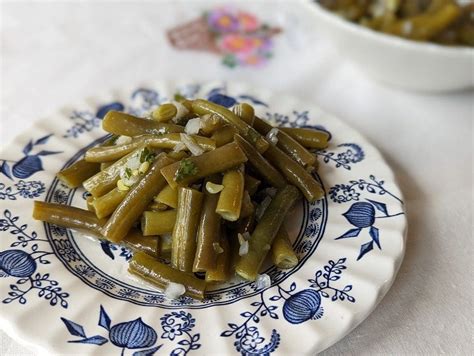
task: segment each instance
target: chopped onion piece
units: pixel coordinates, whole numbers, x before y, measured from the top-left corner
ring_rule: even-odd
[[[269,188],[266,188],[265,191],[267,195],[273,198],[276,194],[277,193],[277,189],[273,187]]]
[[[115,145],[119,145],[131,143],[132,141],[132,137],[126,136],[119,136],[115,142]]]
[[[189,119],[185,127],[185,133],[189,135],[196,134],[198,134],[200,129],[201,122],[200,118]]]
[[[256,284],[257,290],[259,290],[267,288],[271,286],[271,279],[269,275],[267,274],[259,274],[256,279]]]
[[[246,240],[241,233],[238,233],[237,237],[238,236],[239,245],[242,245]]]
[[[224,186],[219,184],[217,184],[213,183],[209,181],[207,182],[206,183],[206,190],[211,194],[216,194],[223,190]]]
[[[186,292],[186,289],[184,285],[172,282],[169,282],[164,292],[165,296],[170,299],[176,299],[178,298]]]
[[[278,137],[279,129],[275,127],[274,127],[267,133],[266,137],[271,144],[276,145],[278,142]]]
[[[198,156],[204,153],[204,149],[198,144],[196,143],[192,137],[186,134],[181,133],[180,136],[181,141],[182,141],[194,156]]]
[[[139,169],[141,163],[140,160],[140,154],[136,154],[138,155],[135,155],[129,159],[128,160],[125,166],[130,169],[133,170]]]
[[[186,149],[186,145],[182,142],[180,142],[173,148],[173,152],[177,152],[184,151]]]
[[[271,197],[267,195],[260,205],[257,206],[256,213],[256,218],[258,222],[262,217],[265,211],[271,203],[272,199]]]
[[[249,242],[247,241],[245,241],[240,245],[239,250],[239,255],[242,256],[247,254],[249,249]]]
[[[220,245],[218,242],[214,242],[213,245],[214,251],[218,254],[223,253],[224,251],[224,250]]]
[[[189,110],[184,105],[179,102],[175,101],[170,102],[176,107],[177,111],[175,117],[171,120],[176,123],[177,122],[189,113]]]

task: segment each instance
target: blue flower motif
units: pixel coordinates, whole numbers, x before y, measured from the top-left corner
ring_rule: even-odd
[[[95,271],[89,266],[85,266],[87,265],[79,264],[81,265],[76,265],[74,268],[79,274],[85,276],[83,277],[91,278],[95,276]]]
[[[157,335],[154,329],[141,320],[143,319],[139,318],[132,321],[116,324],[110,330],[110,341],[115,345],[123,348],[132,349],[145,348],[153,346],[157,340]]]
[[[158,304],[163,302],[164,301],[164,297],[161,295],[156,294],[154,295],[148,295],[144,297],[145,302],[152,304]]]
[[[244,338],[242,339],[242,343],[243,345],[248,347],[251,349],[255,349],[258,345],[263,343],[264,342],[264,338],[260,336],[257,328],[253,327],[250,327],[256,329],[250,334],[246,334]]]
[[[66,228],[55,225],[51,225],[50,230],[51,228],[51,231],[54,235],[59,237],[67,235],[66,234],[67,230]]]
[[[59,204],[66,204],[68,199],[68,195],[65,191],[61,190],[56,190],[53,195],[53,200]]]
[[[58,254],[63,256],[68,262],[75,261],[80,259],[71,244],[70,241],[66,240],[54,240]]]
[[[313,236],[318,233],[319,229],[319,225],[317,224],[310,224],[306,227],[305,234],[305,235],[309,236]]]
[[[18,191],[18,193],[21,197],[25,198],[30,199],[40,196],[45,190],[45,184],[39,181],[29,181],[19,180],[15,185]]]
[[[314,222],[315,221],[316,221],[320,218],[322,214],[321,209],[317,208],[316,209],[312,209],[310,212],[310,220]]]
[[[118,293],[119,295],[126,298],[136,298],[140,295],[139,294],[138,292],[128,288],[123,288],[118,291]]]
[[[375,210],[372,204],[365,202],[357,202],[352,205],[347,212],[342,215],[353,225],[359,228],[365,228],[373,225],[375,220]]]
[[[181,325],[179,324],[174,324],[174,319],[171,325],[163,325],[162,327],[164,331],[161,337],[165,339],[168,339],[172,341],[178,336],[180,336],[184,333],[181,330]]]
[[[116,285],[112,282],[106,279],[102,278],[98,278],[95,282],[96,286],[100,288],[101,289],[112,290],[115,286]]]
[[[238,298],[246,294],[246,292],[244,288],[243,287],[239,287],[231,290],[226,293],[229,296],[233,298]]]

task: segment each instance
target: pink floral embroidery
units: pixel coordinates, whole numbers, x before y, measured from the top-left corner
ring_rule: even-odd
[[[258,67],[264,65],[273,54],[273,36],[282,31],[278,28],[269,26],[261,22],[257,17],[250,13],[227,7],[219,7],[206,13],[200,18],[172,29],[168,33],[169,40],[174,47],[181,49],[189,49],[210,51],[221,55],[223,64],[232,68],[238,66],[251,66]]]

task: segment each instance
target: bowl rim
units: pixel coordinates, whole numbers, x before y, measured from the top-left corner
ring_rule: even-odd
[[[407,50],[438,52],[441,54],[449,56],[463,56],[472,60],[474,60],[474,48],[466,46],[450,46],[429,42],[423,42],[411,40],[377,31],[371,29],[349,21],[337,15],[321,6],[316,0],[303,0],[303,2],[310,10],[314,14],[320,15],[337,26],[341,27],[350,32],[362,35],[367,37],[374,41],[390,45],[397,45]]]

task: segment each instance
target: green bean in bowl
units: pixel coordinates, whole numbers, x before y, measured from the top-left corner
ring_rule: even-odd
[[[325,194],[312,173],[317,169],[316,156],[309,150],[326,147],[328,138],[326,132],[310,129],[280,129],[256,116],[253,108],[248,104],[238,104],[232,110],[203,99],[191,100],[183,99],[158,106],[147,118],[137,117],[124,112],[108,111],[102,123],[103,129],[114,136],[103,144],[90,148],[81,160],[56,174],[59,180],[71,187],[81,186],[90,194],[85,208],[35,201],[33,217],[44,222],[83,231],[94,237],[130,248],[134,252],[129,264],[129,273],[164,290],[167,298],[177,298],[183,294],[196,299],[204,299],[207,286],[228,282],[236,276],[249,281],[261,280],[270,281],[269,276],[260,274],[264,260],[271,261],[278,268],[286,269],[295,267],[299,261],[284,225],[287,215],[301,198],[313,203]]]

